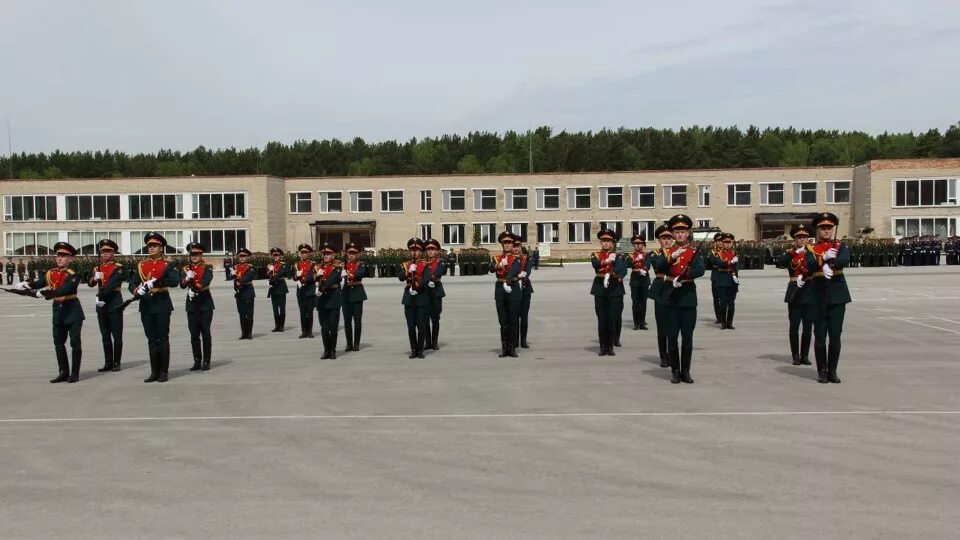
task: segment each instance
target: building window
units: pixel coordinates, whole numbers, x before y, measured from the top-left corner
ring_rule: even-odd
[[[710,218],[699,218],[697,221],[697,227],[700,228],[711,228],[713,225],[713,220]]]
[[[558,188],[538,188],[536,191],[537,202],[536,209],[539,210],[558,210],[560,207],[559,195],[560,189]]]
[[[728,184],[727,186],[728,206],[751,206],[751,184]]]
[[[599,224],[601,230],[604,229],[608,229],[612,230],[616,233],[618,237],[623,238],[623,221],[601,221]]]
[[[827,203],[834,204],[843,204],[851,202],[850,196],[851,186],[851,181],[832,181],[830,182],[826,182],[826,193]]]
[[[432,232],[432,224],[419,224],[419,237],[425,240],[429,239],[433,237]]]
[[[631,204],[632,208],[655,208],[655,186],[631,186]]]
[[[66,219],[71,221],[82,220],[120,220],[120,195],[84,195],[82,196],[65,196],[66,215]]]
[[[465,190],[461,189],[442,190],[442,211],[465,211]]]
[[[229,252],[235,254],[240,248],[249,247],[247,243],[247,230],[195,230],[191,232],[193,240],[201,243],[208,248],[208,253],[215,255],[221,255]]]
[[[537,228],[538,234],[537,241],[547,243],[555,243],[559,242],[559,222],[542,222],[537,224]]]
[[[420,210],[423,212],[428,212],[432,211],[432,190],[420,190]]]
[[[138,194],[140,195],[129,195],[129,212],[131,220],[164,220],[183,219],[183,202],[181,194]]]
[[[893,235],[897,237],[911,237],[920,235],[925,236],[939,236],[943,238],[956,235],[956,220],[944,217],[937,217],[925,218],[898,218],[894,220],[894,226]]]
[[[905,207],[957,205],[957,187],[958,179],[909,179],[909,180],[895,180],[895,190],[894,207]]]
[[[793,185],[793,205],[811,205],[817,203],[817,182],[795,182]]]
[[[574,210],[591,209],[591,187],[572,187],[567,189],[567,194],[568,200],[567,205],[568,209]]]
[[[403,212],[403,191],[401,190],[380,191],[381,201],[381,212]]]
[[[5,235],[5,242],[4,251],[6,256],[31,255],[48,255],[53,253],[53,247],[59,240],[59,232],[7,232]]]
[[[631,232],[632,236],[639,235],[647,242],[653,241],[656,228],[656,220],[635,220],[631,222]]]
[[[664,199],[664,208],[687,207],[687,185],[663,185]]]
[[[568,222],[568,243],[590,243],[592,239],[590,234],[591,224],[590,222]]]
[[[4,221],[53,221],[57,220],[57,200],[56,196],[4,196]]]
[[[462,245],[464,242],[465,224],[443,224],[443,245]]]
[[[474,189],[473,192],[474,208],[473,206],[474,211],[492,211],[496,210],[496,189]]]
[[[328,191],[326,192],[318,192],[319,204],[319,211],[322,213],[338,213],[342,212],[342,192],[336,191]]]
[[[527,242],[527,223],[505,223],[505,230],[506,230],[516,235],[518,235],[523,242]]]
[[[193,202],[192,219],[244,219],[246,216],[245,199],[245,194],[241,193],[193,193],[192,198]]]
[[[505,196],[505,210],[528,210],[527,192],[527,188],[508,188],[504,190]]]
[[[496,244],[496,223],[476,223],[474,226],[474,240],[478,239],[480,244]]]
[[[623,207],[623,187],[617,186],[613,186],[609,187],[599,187],[599,203],[601,209],[619,209]]]
[[[308,192],[288,192],[289,204],[289,213],[294,214],[308,214],[312,212],[312,195]]]
[[[710,195],[711,185],[698,185],[698,207],[710,207]]]
[[[351,191],[350,196],[351,206],[350,211],[354,213],[365,212],[373,212],[373,191]]]
[[[122,245],[121,238],[122,235],[120,231],[81,231],[79,232],[71,231],[67,233],[67,241],[77,249],[78,254],[83,255],[96,255],[98,252],[98,242],[102,239],[109,239],[115,242],[118,246]]]
[[[759,185],[760,191],[760,204],[764,206],[780,206],[784,204],[784,183],[763,183]]]
[[[168,241],[164,253],[170,255],[182,253],[186,244],[184,231],[178,230],[162,230],[158,232]],[[151,231],[130,231],[130,245],[138,247],[133,252],[134,255],[147,255],[147,249],[143,242],[144,237]],[[206,244],[207,249],[211,249],[210,244]]]

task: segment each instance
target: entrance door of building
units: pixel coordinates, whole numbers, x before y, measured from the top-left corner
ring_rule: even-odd
[[[315,245],[319,246],[325,243],[330,243],[338,250],[342,250],[345,245],[350,242],[356,243],[362,248],[369,248],[374,246],[376,221],[318,221],[313,223]]]

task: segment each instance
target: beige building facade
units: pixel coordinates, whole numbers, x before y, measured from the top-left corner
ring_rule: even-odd
[[[276,245],[289,251],[301,243],[315,244],[327,241],[339,246],[350,240],[370,248],[402,247],[411,236],[436,237],[445,247],[494,246],[498,233],[506,229],[525,237],[530,244],[549,243],[552,255],[580,255],[592,249],[598,229],[610,227],[627,236],[638,233],[649,238],[662,221],[679,212],[690,216],[697,227],[718,227],[744,239],[758,240],[782,236],[792,224],[826,210],[841,217],[840,236],[854,236],[872,227],[876,236],[955,235],[960,222],[957,200],[960,159],[874,161],[855,167],[785,168],[617,172],[607,173],[285,178],[258,176],[41,180],[2,180],[0,184],[4,213],[0,227],[4,256],[43,254],[57,241],[68,241],[91,255],[98,238],[109,237],[118,242],[123,253],[138,253],[145,231],[161,231],[177,251],[193,240],[204,242],[214,255],[235,252],[240,246],[263,252]]]

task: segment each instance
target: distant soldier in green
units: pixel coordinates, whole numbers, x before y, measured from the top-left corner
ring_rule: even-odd
[[[616,340],[617,326],[622,316],[624,291],[623,280],[627,274],[629,266],[628,260],[614,250],[619,237],[615,231],[608,229],[602,229],[596,234],[601,243],[601,250],[591,254],[591,263],[595,272],[590,294],[594,296],[600,347],[599,355],[615,356],[614,345]]]
[[[252,253],[246,248],[242,248],[237,251],[238,262],[227,271],[234,283],[235,298],[241,330],[240,340],[253,340],[254,313],[256,292],[253,283],[256,272],[248,260]]]
[[[105,363],[97,372],[120,371],[123,346],[123,313],[119,309],[123,301],[121,290],[123,283],[126,279],[126,271],[123,266],[114,260],[115,255],[119,248],[115,242],[109,239],[103,239],[98,242],[98,248],[100,255],[100,261],[87,283],[89,287],[97,287],[96,300],[96,311],[99,329],[101,334]]]
[[[67,382],[72,383],[78,382],[82,355],[81,329],[85,316],[77,295],[77,291],[81,281],[79,274],[70,268],[77,250],[67,242],[59,242],[54,245],[56,267],[41,274],[32,287],[28,282],[20,282],[16,288],[24,290],[33,290],[36,297],[52,301],[53,341],[60,375],[49,382],[53,383]],[[66,343],[68,336],[70,341],[72,366],[68,361]]]
[[[715,315],[715,324],[723,325],[723,320],[721,313],[719,298],[719,293],[717,283],[720,276],[718,270],[715,268],[711,267],[709,258],[705,259],[706,269],[711,271],[710,277],[711,283],[711,294],[713,303],[713,307]],[[711,251],[719,247],[723,234],[722,232],[716,232],[713,237],[713,245]]]
[[[635,235],[630,239],[635,251],[628,258],[631,270],[630,284],[634,330],[647,330],[646,317],[647,303],[651,281],[649,277],[649,262],[647,257],[645,240],[642,235]]]
[[[513,345],[514,349],[518,346],[522,348],[530,348],[527,340],[529,323],[529,314],[532,296],[534,291],[530,279],[530,274],[533,270],[532,261],[530,257],[523,253],[523,247],[522,240],[519,236],[514,235],[513,255],[519,259],[520,263],[520,270],[517,282],[521,292],[521,303],[519,307],[518,320],[515,326],[515,337]]]
[[[143,382],[166,382],[168,378],[170,355],[169,333],[171,314],[174,308],[169,293],[169,288],[179,285],[180,277],[177,268],[163,257],[167,242],[160,233],[150,232],[145,235],[144,242],[147,248],[148,258],[138,263],[136,270],[130,275],[129,290],[139,302],[139,311],[147,340],[152,374]]]
[[[719,305],[721,324],[721,329],[734,329],[733,322],[735,311],[735,302],[739,287],[738,264],[739,260],[737,254],[733,249],[734,237],[733,233],[721,233],[719,247],[710,251],[707,257],[706,265],[715,270],[718,276],[715,284]]]
[[[840,220],[835,214],[824,212],[813,219],[812,226],[817,232],[817,243],[807,246],[806,262],[807,268],[813,271],[810,287],[809,297],[815,308],[816,317],[814,321],[814,349],[818,372],[818,383],[841,383],[837,370],[841,348],[841,337],[845,313],[846,304],[851,302],[851,296],[842,269],[849,264],[849,249],[843,244],[834,240],[834,231]]]
[[[660,247],[648,253],[647,262],[648,273],[653,271],[654,277],[649,288],[649,297],[654,300],[655,314],[655,320],[657,327],[657,339],[660,362],[660,367],[670,367],[670,363],[667,344],[668,331],[666,315],[665,299],[663,295],[664,287],[664,273],[656,271],[653,265],[654,258],[665,258],[665,252],[674,246],[674,237],[672,231],[665,225],[661,225],[654,232]]]
[[[324,347],[324,352],[320,359],[335,359],[340,317],[340,312],[342,305],[342,263],[336,259],[337,250],[331,243],[324,243],[321,249],[322,257],[321,262],[314,267],[314,279],[317,287],[316,308],[321,329],[321,336]]]
[[[267,295],[270,299],[275,326],[272,332],[281,332],[285,331],[286,302],[288,291],[286,281],[290,273],[283,260],[284,252],[280,247],[275,247],[270,250],[272,261],[267,267],[268,286],[269,286]]]
[[[294,274],[290,277],[296,282],[296,293],[300,317],[301,333],[299,338],[313,338],[313,313],[316,306],[316,290],[314,274],[315,265],[310,258],[314,249],[308,244],[299,244],[298,249],[299,260],[294,267]]]
[[[344,319],[344,327],[347,344],[345,351],[359,351],[359,346],[362,330],[363,306],[367,298],[363,283],[363,279],[368,276],[366,264],[359,260],[359,255],[362,249],[358,244],[350,242],[345,247],[347,261],[343,265],[341,277],[343,288],[342,310]]]
[[[211,329],[215,305],[209,288],[212,282],[214,272],[213,267],[204,261],[203,256],[206,251],[206,246],[196,242],[191,242],[186,248],[189,255],[189,264],[182,268],[180,287],[186,290],[185,308],[192,350],[193,364],[189,371],[210,370],[212,354],[212,342]]]
[[[809,297],[810,287],[807,281],[811,276],[811,272],[807,269],[806,262],[807,244],[813,229],[806,224],[798,224],[791,228],[790,234],[794,241],[793,247],[781,254],[777,262],[777,267],[787,269],[790,277],[784,300],[788,305],[789,335],[789,341],[793,365],[811,365],[808,357],[812,334],[812,327],[815,317],[815,313],[811,308],[812,303]],[[802,325],[802,337],[800,332]]]
[[[424,246],[423,241],[418,238],[411,238],[406,244],[411,253],[411,260],[402,263],[402,272],[398,280],[405,282],[405,286],[401,302],[404,307],[405,316],[410,346],[409,358],[424,358],[424,349],[428,332],[429,316],[429,300],[427,292],[430,275],[428,268],[428,264],[422,257]]]
[[[25,278],[27,270],[26,265],[24,259],[21,258],[18,263],[17,266],[18,281],[21,282],[25,281]]]
[[[426,293],[428,298],[430,324],[426,340],[426,344],[434,350],[439,350],[439,340],[440,322],[445,294],[441,278],[446,274],[446,264],[440,256],[441,246],[439,241],[431,238],[425,242],[429,279],[427,284],[428,288]]]
[[[5,271],[7,279],[7,285],[12,285],[16,267],[14,262],[12,258],[8,258],[7,262],[5,266]]]
[[[498,357],[518,357],[514,346],[515,336],[517,332],[516,325],[519,319],[519,314],[522,303],[522,292],[519,288],[519,277],[521,262],[513,253],[514,235],[508,231],[504,231],[497,237],[502,249],[502,254],[493,256],[490,265],[489,271],[497,276],[494,291],[494,296],[499,325],[502,349]]]
[[[665,299],[666,319],[668,326],[668,351],[670,358],[672,373],[671,383],[676,384],[682,381],[689,384],[694,382],[690,374],[693,348],[693,334],[696,323],[697,309],[697,298],[695,280],[706,272],[702,254],[689,244],[689,231],[693,222],[687,215],[677,214],[667,222],[677,240],[671,249],[664,249],[663,256],[651,258],[651,263],[658,273],[665,273],[663,295]],[[682,342],[677,342],[682,336]]]

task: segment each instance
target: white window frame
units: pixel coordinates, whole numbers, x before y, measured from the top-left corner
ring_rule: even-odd
[[[624,208],[625,196],[626,198],[624,187],[623,185],[597,185],[598,193],[598,198],[599,208],[603,210],[611,209],[612,210],[620,210]],[[618,206],[610,206],[608,200],[610,195],[609,190],[613,188],[620,188],[620,194],[621,204]]]
[[[462,236],[466,236],[466,230],[467,222],[448,222],[446,223],[441,223],[441,238],[444,246],[459,246],[466,245],[467,243],[465,238],[459,238],[460,242],[447,242],[446,228],[449,226],[463,226],[463,232]]]
[[[321,190],[317,192],[317,213],[328,214],[343,213],[344,200],[343,195],[343,190]],[[339,194],[340,196],[340,211],[329,211],[329,195],[334,193]],[[323,195],[328,194],[327,201],[327,210],[324,210],[324,200]]]
[[[189,219],[195,221],[221,221],[225,220],[232,221],[245,220],[249,219],[249,194],[245,191],[207,191],[205,192],[193,192],[189,193],[192,206]],[[231,217],[226,216],[220,217],[213,216],[205,218],[200,216],[200,211],[199,198],[204,195],[210,196],[221,195],[221,201],[228,195],[234,195],[234,201],[237,195],[244,195],[243,216],[239,217],[235,215]],[[222,202],[221,205],[225,212],[226,205]],[[186,208],[184,208],[182,213],[186,216]],[[211,215],[212,213],[212,202],[211,204]],[[227,229],[231,231],[237,229]],[[195,218],[193,214],[197,214]],[[237,209],[235,204],[235,211]]]
[[[250,240],[250,231],[246,228],[198,228],[190,228],[188,231],[184,231],[184,242],[188,244],[190,241],[201,242],[201,236],[195,233],[206,232],[214,233],[219,232],[224,236],[224,244],[226,244],[226,234],[229,230],[235,233],[243,232],[245,242],[241,243],[235,240],[236,248],[246,247],[249,248]],[[213,242],[205,243],[205,245],[209,251],[207,253],[211,255],[222,255],[231,251],[225,250],[213,250]]]
[[[468,188],[441,188],[441,211],[443,212],[462,213],[466,211],[467,207],[466,203]],[[463,209],[455,210],[448,208],[446,199],[453,200],[452,193],[455,191],[459,191],[463,192]],[[451,197],[444,197],[444,192],[451,192]]]
[[[829,180],[824,182],[825,186],[825,198],[826,204],[835,205],[848,205],[852,204],[853,192],[853,184],[852,180]],[[836,186],[837,183],[846,183],[847,185],[846,191],[848,192],[848,201],[844,202],[835,202]]]
[[[767,206],[780,207],[785,206],[785,200],[786,182],[769,181],[767,182],[759,182],[758,185],[759,206]],[[769,187],[767,187],[767,202],[764,202],[764,190],[763,186],[770,186],[773,185],[777,185],[781,186],[780,193],[781,191],[781,203],[769,203]]]
[[[951,236],[960,233],[960,219],[953,216],[939,215],[929,216],[925,215],[921,216],[915,215],[910,215],[904,216],[892,216],[890,220],[890,225],[891,237],[900,238],[908,235],[896,235],[896,222],[899,220],[918,220],[918,234],[923,234],[922,229],[922,221],[926,219],[929,220],[934,220],[934,227],[936,219],[946,219],[947,223],[947,236]],[[907,232],[905,227],[905,233]]]
[[[800,180],[798,181],[791,181],[792,206],[816,206],[819,202],[819,182],[814,180]],[[797,195],[796,186],[801,184],[814,184],[814,202],[810,203],[797,202]],[[802,186],[800,191],[801,199],[804,192]]]
[[[598,221],[598,231],[604,228],[604,225],[609,224],[619,224],[619,227],[614,227],[613,230],[618,232],[620,237],[624,239],[625,221],[621,219],[610,220],[608,219],[602,219]],[[619,229],[619,231],[616,230]]]
[[[23,257],[44,256],[53,254],[53,245],[60,240],[61,235],[59,231],[55,231],[39,230],[35,231],[31,230],[27,231],[11,230],[6,230],[3,235],[4,241],[4,257]],[[25,237],[28,235],[33,235],[34,241],[32,245],[36,245],[36,234],[42,234],[46,235],[49,242],[49,235],[53,235],[55,238],[54,242],[47,246],[49,252],[45,254],[30,254],[18,255],[13,253],[12,241],[13,235],[21,235]],[[26,246],[26,239],[24,243]]]
[[[124,196],[116,193],[69,193],[62,196],[63,204],[63,220],[73,223],[116,221],[123,220],[123,202]],[[90,219],[69,219],[67,215],[68,209],[67,198],[72,197],[91,197],[91,214],[93,213],[94,205],[92,198],[97,196],[110,197],[118,197],[118,219],[113,219],[108,217],[104,218],[91,217]],[[58,215],[59,213],[59,199],[57,204]],[[48,219],[46,220],[31,220],[34,221],[52,221]]]
[[[432,237],[432,231],[433,223],[418,223],[418,234],[421,239],[426,240]],[[428,231],[424,230],[424,227],[428,227],[431,229]],[[423,234],[428,232],[430,234]]]
[[[697,227],[708,228],[714,226],[715,220],[711,217],[699,217],[696,219]],[[707,223],[705,226],[702,222],[707,221]]]
[[[374,194],[377,190],[367,189],[358,189],[356,190],[348,190],[348,195],[350,208],[349,213],[356,214],[372,214],[375,208]],[[360,203],[359,194],[357,197],[357,210],[354,209],[353,200],[353,193],[361,194],[359,193],[370,193],[370,200],[371,209],[368,211],[359,210]]]
[[[650,219],[634,219],[630,221],[630,239],[635,234],[634,229],[639,229],[638,223],[651,224],[645,228],[649,231],[649,237],[644,240],[648,243],[655,240],[655,231],[658,226],[657,223],[662,223],[662,220]],[[644,236],[648,236],[645,233]]]
[[[538,211],[559,211],[561,208],[563,187],[557,186],[543,186],[535,188],[535,209]],[[545,190],[557,190],[557,208],[547,208],[541,204],[541,199],[545,200],[546,196]],[[541,192],[544,195],[541,197]]]
[[[697,184],[697,188],[698,208],[705,208],[710,207],[710,200],[704,205],[704,194],[708,198],[712,198],[712,184]]]
[[[473,201],[473,212],[497,212],[497,189],[495,188],[471,188],[471,192]],[[484,209],[479,206],[484,197],[480,193],[484,191],[489,191],[493,193],[493,200],[494,204],[492,209]]]
[[[671,184],[662,184],[661,188],[662,194],[662,200],[663,208],[688,208],[689,202],[689,184],[685,183],[675,183]],[[684,187],[685,191],[686,204],[682,205],[673,205],[673,187]],[[671,192],[670,197],[667,197],[666,192],[666,188],[671,188]]]
[[[567,211],[587,211],[592,209],[592,200],[593,186],[582,185],[578,186],[566,186],[567,194]],[[571,190],[577,190],[579,189],[586,189],[590,190],[588,193],[588,206],[584,208],[571,206],[571,202],[575,201],[577,196],[575,194],[571,200]]]
[[[381,189],[377,191],[380,205],[380,213],[389,214],[396,214],[403,213],[405,208],[405,189]],[[389,203],[390,201],[394,200],[390,194],[397,193],[398,191],[400,195],[399,199],[401,208],[398,210],[390,210],[384,207],[383,203],[384,201],[384,194],[386,194]]]
[[[568,235],[567,242],[569,244],[588,244],[592,243],[592,220],[568,220],[564,223],[567,225],[567,231]],[[569,224],[587,224],[590,230],[586,231],[585,237],[582,241],[578,241],[574,240],[570,237],[569,230]]]
[[[432,189],[419,189],[419,197],[420,211],[424,213],[432,212]],[[424,207],[429,205],[429,209]]]
[[[53,194],[20,194],[8,193],[3,196],[4,213],[3,218],[3,222],[20,223],[41,222],[58,221],[60,216],[61,210],[60,205],[61,201],[61,197]],[[13,198],[30,198],[34,200],[34,215],[36,215],[36,198],[44,198],[44,209],[46,214],[46,197],[53,197],[55,204],[55,214],[53,218],[21,220],[13,220],[13,213],[12,202]],[[64,202],[63,215],[65,220],[66,209]],[[122,217],[122,205],[121,203],[121,219]],[[22,203],[21,201],[21,214],[22,212]],[[121,202],[123,198],[121,195]]]
[[[187,219],[184,207],[184,193],[180,192],[145,192],[141,193],[126,193],[128,209],[128,219],[135,222],[156,221],[182,221]],[[153,212],[152,196],[174,196],[175,198],[175,217],[169,217],[157,218]],[[146,218],[141,217],[133,218],[130,214],[129,198],[132,196],[142,197],[146,196],[151,197],[151,218]],[[177,208],[177,202],[179,202],[179,211]],[[245,197],[245,202],[247,202],[248,197]],[[191,196],[192,201],[192,194],[187,193]],[[142,217],[142,209],[140,213]],[[179,213],[179,217],[176,216]]]
[[[530,188],[521,186],[517,187],[503,187],[504,199],[504,211],[513,212],[525,212],[530,211],[531,206],[530,203]],[[514,202],[512,196],[512,191],[518,191],[521,190],[525,190],[526,208],[513,208]]]
[[[312,199],[313,192],[309,191],[288,191],[287,194],[288,210],[288,214],[308,215],[313,213],[313,197]],[[291,195],[302,195],[305,194],[310,195],[309,201],[310,203],[310,210],[305,212],[301,211],[294,211],[291,208]],[[299,203],[301,202],[298,197],[297,203],[297,207],[299,210]]]
[[[925,177],[895,178],[891,180],[891,208],[947,208],[960,206],[960,178],[947,176],[938,176],[936,177]],[[947,184],[947,193],[946,204],[936,204],[926,205],[922,204],[922,185],[923,181],[935,181],[938,180],[946,180]],[[897,205],[897,182],[909,182],[914,181],[918,182],[917,198],[918,204],[914,205],[909,204],[901,205]],[[951,199],[951,188],[953,188],[953,196]]]
[[[657,184],[634,184],[629,186],[630,196],[630,207],[633,209],[651,209],[656,208],[657,200]],[[637,189],[638,193],[637,199],[639,200],[639,188],[648,188],[652,189],[653,199],[653,204],[649,206],[634,204],[634,190]]]
[[[497,222],[472,222],[470,243],[472,243],[474,229],[478,226],[482,228],[485,227],[490,227],[490,233],[488,236],[489,241],[485,242],[483,238],[483,234],[481,230],[481,238],[480,245],[493,245],[497,244]]]
[[[752,190],[753,184],[748,182],[727,182],[725,185],[727,207],[748,207],[752,206]],[[749,202],[746,204],[737,204],[736,201],[737,195],[739,194],[736,188],[740,186],[747,186],[749,189],[747,193],[749,197]],[[734,203],[731,205],[730,198],[730,186],[734,186]]]
[[[537,233],[537,243],[548,243],[552,244],[556,243],[560,243],[560,231],[559,227],[561,223],[560,221],[537,221],[535,222]],[[547,225],[547,224],[556,226],[555,227],[557,241],[549,240],[544,240],[541,235],[541,231],[540,226],[543,225]]]
[[[514,233],[521,237],[521,238],[525,244],[529,236],[529,222],[525,221],[512,221],[504,223],[504,230],[512,232],[511,225],[522,225],[521,229],[526,229],[525,235],[522,231],[519,233]]]

